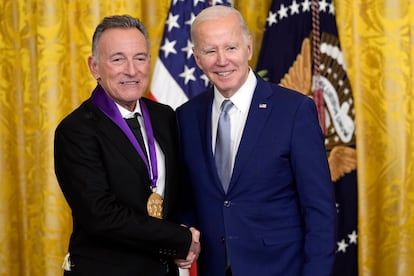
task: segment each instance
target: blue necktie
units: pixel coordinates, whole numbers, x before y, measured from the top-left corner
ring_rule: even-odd
[[[225,192],[227,192],[232,172],[231,171],[231,155],[230,130],[231,126],[230,121],[229,110],[233,107],[233,103],[229,100],[224,100],[221,106],[221,112],[219,116],[217,131],[215,151],[214,155],[216,166],[217,171]]]

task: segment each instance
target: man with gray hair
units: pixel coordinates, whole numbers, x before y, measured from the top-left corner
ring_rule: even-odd
[[[180,142],[186,188],[188,201],[185,224],[200,229],[203,247],[198,268],[201,275],[269,276],[330,275],[335,255],[335,240],[336,212],[333,187],[330,176],[322,132],[319,125],[315,104],[310,98],[299,93],[265,81],[251,70],[248,63],[253,53],[253,45],[245,21],[235,8],[223,6],[212,6],[200,12],[193,22],[191,31],[195,60],[214,86],[193,98],[177,109]]]
[[[142,97],[148,86],[150,62],[148,34],[144,26],[139,20],[127,15],[105,17],[97,27],[92,40],[92,55],[88,60],[90,71],[97,81],[97,85],[91,96],[61,122],[55,132],[55,173],[63,193],[72,211],[73,221],[73,230],[70,240],[68,253],[64,263],[65,275],[148,275],[155,276],[178,275],[178,269],[174,262],[187,269],[197,258],[200,250],[199,233],[196,229],[184,227],[174,223],[180,198],[177,176],[178,152],[178,141],[175,114],[170,107]]]

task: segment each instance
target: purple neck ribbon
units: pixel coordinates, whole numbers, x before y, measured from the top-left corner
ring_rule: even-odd
[[[151,122],[149,113],[147,107],[141,99],[139,101],[144,121],[144,125],[147,135],[147,139],[149,150],[149,155],[150,161],[151,166],[149,166],[146,156],[143,149],[139,145],[132,131],[129,127],[125,120],[122,116],[119,110],[114,101],[110,98],[101,85],[98,84],[92,94],[91,99],[92,102],[109,118],[120,128],[127,137],[134,147],[146,165],[148,174],[151,181],[151,187],[154,193],[155,192],[156,184],[158,178],[157,159],[155,145],[155,141]]]

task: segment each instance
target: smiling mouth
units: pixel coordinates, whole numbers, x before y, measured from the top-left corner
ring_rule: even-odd
[[[133,85],[138,84],[141,82],[139,81],[121,81],[120,84]]]
[[[225,72],[218,72],[216,73],[217,75],[225,77],[226,76],[230,75],[232,72],[233,71],[227,71]]]

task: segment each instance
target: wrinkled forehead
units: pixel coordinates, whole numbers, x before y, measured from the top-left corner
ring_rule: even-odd
[[[234,13],[230,13],[225,16],[221,17],[208,18],[204,18],[198,22],[194,21],[191,31],[192,41],[195,46],[196,47],[205,36],[210,35],[210,36],[217,35],[220,33],[226,33],[233,38],[237,38],[238,41],[241,37],[243,39],[245,44],[251,44],[251,36],[247,27],[247,26],[243,20],[238,14]]]
[[[136,51],[138,50],[142,52],[148,52],[148,47],[146,39],[144,35],[136,28],[112,28],[104,31],[100,37],[97,44],[98,50],[112,50],[110,51],[131,50]]]

